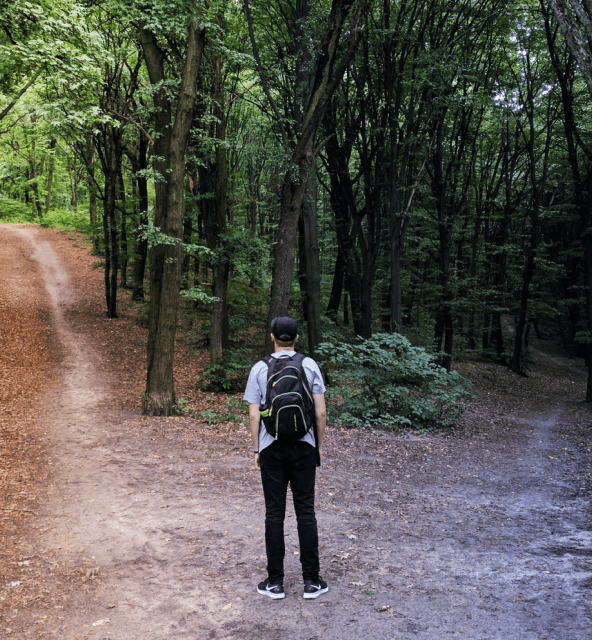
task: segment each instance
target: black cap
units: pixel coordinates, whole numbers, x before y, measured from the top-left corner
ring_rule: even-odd
[[[290,317],[277,317],[272,320],[271,324],[272,332],[275,338],[282,341],[291,341],[295,339],[298,333],[296,321]]]

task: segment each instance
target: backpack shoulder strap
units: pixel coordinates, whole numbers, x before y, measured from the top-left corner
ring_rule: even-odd
[[[301,353],[295,353],[292,359],[297,362],[302,372],[302,381],[306,388],[312,396],[311,386],[310,385],[303,365],[303,361],[307,356]],[[312,424],[315,442],[316,458],[316,466],[321,467],[321,461],[319,447],[319,438],[316,418],[313,416]]]
[[[290,358],[298,364],[301,371],[302,381],[306,388],[309,393],[312,394],[311,387],[304,368],[303,364],[304,360],[307,356],[302,353],[296,353]]]

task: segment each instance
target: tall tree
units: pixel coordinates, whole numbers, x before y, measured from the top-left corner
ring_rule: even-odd
[[[182,261],[182,239],[185,208],[184,192],[185,156],[196,98],[198,79],[206,33],[202,21],[202,9],[192,1],[186,15],[186,41],[183,51],[181,76],[173,82],[166,75],[166,53],[156,31],[160,12],[165,8],[159,4],[153,14],[149,13],[139,22],[139,36],[151,83],[154,88],[154,119],[155,141],[153,166],[158,175],[155,188],[154,226],[172,240],[173,244],[158,242],[150,251],[150,291],[149,330],[147,348],[147,380],[142,409],[144,415],[170,415],[175,399],[173,372],[174,345],[178,311]]]
[[[254,30],[249,2],[244,3],[255,61],[263,89],[275,118],[285,146],[291,152],[282,184],[277,243],[275,247],[271,297],[267,323],[268,329],[273,318],[288,314],[295,253],[298,221],[309,180],[309,174],[319,149],[316,145],[316,134],[329,101],[337,88],[347,66],[354,54],[362,33],[361,19],[368,0],[342,0],[333,0],[327,22],[327,26],[321,37],[316,53],[311,60],[306,60],[312,82],[305,94],[298,97],[298,113],[282,113],[270,89],[269,73],[263,67]],[[284,122],[293,118],[301,121],[291,140]],[[270,333],[266,329],[265,351],[269,353],[272,349]],[[342,36],[345,21],[351,12],[349,31]],[[290,5],[282,8],[290,12]],[[307,89],[301,85],[299,89]],[[315,342],[309,346],[314,348]]]

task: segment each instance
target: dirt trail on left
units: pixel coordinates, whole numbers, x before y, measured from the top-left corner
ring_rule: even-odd
[[[4,331],[16,330],[14,339],[23,342],[20,379],[34,378],[34,391],[27,394],[25,412],[30,425],[29,444],[37,455],[27,460],[29,476],[37,476],[37,486],[29,493],[35,509],[29,509],[31,525],[22,518],[16,525],[20,532],[13,541],[15,557],[5,558],[18,580],[11,580],[3,586],[9,589],[2,594],[2,616],[0,623],[0,637],[59,637],[65,625],[64,606],[69,604],[74,594],[87,591],[81,582],[94,577],[93,564],[96,560],[79,549],[73,553],[75,540],[86,533],[81,520],[73,514],[75,488],[85,474],[82,451],[94,442],[90,422],[105,394],[103,379],[98,367],[100,359],[81,334],[74,333],[63,313],[75,299],[70,277],[43,230],[33,226],[0,225],[0,247],[4,279],[10,288],[4,290],[3,307],[6,312]],[[30,309],[31,319],[36,318],[46,332],[38,336],[38,344],[27,338],[22,322],[15,326],[15,312],[25,304]],[[20,431],[23,407],[13,405],[19,390],[13,387],[5,401],[17,422],[10,425],[13,436]],[[3,351],[12,341],[9,334],[4,334]],[[41,351],[43,358],[35,357]]]

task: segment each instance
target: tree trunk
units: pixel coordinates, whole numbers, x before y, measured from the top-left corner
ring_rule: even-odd
[[[298,220],[298,252],[297,273],[302,309],[302,314],[304,322],[308,322],[308,307],[307,284],[305,235],[304,222],[304,205]]]
[[[103,223],[105,250],[105,292],[108,318],[117,318],[117,278],[119,263],[119,246],[117,225],[116,206],[119,173],[121,169],[122,151],[122,131],[118,128],[105,125],[102,137],[102,147],[100,153],[105,183],[104,192],[104,206]]]
[[[391,244],[390,282],[389,291],[390,315],[390,328],[391,332],[397,332],[402,323],[401,273],[400,265],[401,253],[401,246],[404,236],[408,218],[399,219],[398,216],[394,229],[392,229]]]
[[[141,27],[140,38],[151,83],[160,86],[153,98],[156,109],[155,130],[158,134],[154,147],[155,157],[154,166],[162,178],[155,183],[155,224],[160,230],[175,239],[181,240],[184,214],[184,198],[185,154],[197,92],[197,82],[205,39],[205,31],[199,25],[197,17],[189,19],[185,60],[179,84],[175,117],[172,119],[171,106],[165,85],[164,56],[153,33]],[[144,415],[170,415],[175,401],[173,370],[173,362],[179,298],[179,290],[182,259],[182,248],[179,242],[173,245],[158,245],[150,251],[150,293],[149,332],[147,344],[147,380],[142,409]]]
[[[477,262],[478,246],[481,230],[481,217],[480,213],[476,213],[473,236],[471,246],[471,255],[469,269],[469,274],[470,282],[474,282],[477,272]],[[473,304],[471,305],[469,313],[468,322],[467,343],[469,349],[476,349],[476,343],[475,326],[476,322],[475,315],[475,308]]]
[[[271,299],[266,327],[265,348],[266,353],[273,353],[273,347],[270,335],[271,321],[276,317],[288,315],[298,223],[298,219],[308,180],[308,175],[312,162],[312,141],[310,140],[304,152],[304,157],[298,160],[298,181],[293,181],[292,170],[287,171],[283,182],[281,204],[281,213],[278,228],[278,240],[275,246],[274,255],[274,266],[272,280]]]
[[[120,237],[121,259],[121,265],[120,269],[121,275],[121,284],[122,288],[127,288],[128,253],[127,224],[125,186],[120,161],[120,165],[118,171],[118,200],[121,217],[120,218]]]
[[[309,175],[309,187],[302,211],[303,215],[303,222],[305,253],[307,309],[307,319],[309,356],[314,358],[318,346],[322,341],[320,280],[321,274],[319,256],[319,251],[317,225],[317,183],[315,171],[311,171]]]
[[[76,173],[76,159],[73,159],[72,164],[70,171],[71,179],[71,191],[72,189],[71,205],[76,213],[77,209],[78,203],[77,184],[78,184]]]
[[[536,137],[533,89],[534,78],[531,72],[531,59],[528,51],[525,61],[526,66],[525,81],[526,87],[523,106],[528,120],[529,130],[526,139],[526,147],[531,193],[531,208],[529,215],[531,225],[529,246],[527,250],[527,257],[523,275],[520,303],[519,318],[516,328],[514,347],[511,363],[511,370],[515,373],[522,373],[521,358],[524,331],[527,319],[530,284],[535,270],[536,249],[538,244],[539,230],[539,211],[542,198],[540,184],[545,185],[547,176],[548,156],[551,138],[552,118],[548,116],[547,123],[545,149],[541,157],[536,152],[535,145]]]
[[[92,236],[93,250],[97,255],[99,252],[99,244],[97,230],[97,216],[96,193],[96,188],[94,174],[94,152],[95,152],[92,133],[88,132],[85,137],[86,143],[84,148],[85,158],[85,164],[87,168],[87,186],[89,194],[89,218],[92,230]]]
[[[515,331],[514,349],[511,362],[511,370],[515,373],[523,373],[521,365],[521,358],[523,339],[523,333],[525,328],[527,317],[530,284],[534,272],[535,264],[535,241],[534,237],[537,232],[535,223],[532,232],[532,238],[531,245],[528,252],[526,264],[523,273],[523,280],[521,293],[519,317]]]
[[[51,204],[51,193],[54,174],[55,162],[55,157],[54,153],[56,146],[57,141],[54,137],[50,142],[49,147],[50,151],[48,172],[47,181],[47,189],[45,201],[45,214],[48,214]]]
[[[342,296],[345,272],[344,269],[344,260],[339,244],[337,254],[335,265],[331,291],[326,313],[326,315],[338,325],[338,312],[340,305]]]
[[[439,283],[441,291],[435,327],[435,350],[440,353],[443,335],[444,339],[443,351],[439,358],[440,364],[449,372],[451,367],[453,336],[453,329],[451,309],[451,296],[449,278],[450,256],[451,244],[450,221],[447,212],[446,187],[443,169],[444,160],[443,137],[442,133],[443,119],[438,122],[436,138],[435,173],[435,182],[436,204],[438,220],[439,240]]]
[[[249,197],[249,212],[250,228],[252,235],[256,236],[256,231],[258,216],[258,183],[254,166],[254,161],[252,157],[248,157]]]
[[[110,196],[110,185],[108,173],[105,171],[104,182],[103,215],[102,220],[104,243],[104,282],[105,296],[108,313],[111,308],[111,282],[110,278],[111,266],[111,250],[112,244],[110,240],[110,227],[109,223],[110,209],[109,194]]]
[[[214,73],[214,83],[212,95],[213,105],[213,112],[216,122],[214,137],[216,141],[215,154],[213,191],[214,195],[213,207],[208,210],[214,218],[208,219],[204,216],[206,235],[209,247],[215,251],[215,260],[212,266],[212,293],[217,299],[214,303],[211,317],[210,344],[210,352],[211,364],[215,364],[222,360],[224,349],[228,347],[228,317],[227,294],[230,264],[226,255],[227,203],[228,167],[225,143],[227,126],[221,54],[219,52],[212,55],[212,65]]]
[[[277,244],[275,246],[271,298],[265,333],[266,339],[264,347],[267,353],[273,351],[269,328],[274,317],[288,315],[295,251],[295,246],[298,218],[308,182],[309,173],[318,150],[314,148],[315,137],[326,108],[356,50],[362,31],[359,25],[368,0],[360,0],[353,12],[348,31],[343,34],[343,25],[355,0],[333,0],[325,31],[318,45],[318,56],[309,72],[312,80],[307,97],[307,103],[303,105],[301,122],[282,185],[281,205]],[[286,149],[290,147],[282,116],[268,86],[267,77],[260,60],[254,35],[249,4],[246,0],[244,4],[254,56],[264,91],[277,118]],[[341,41],[345,48],[340,51],[337,44]]]
[[[184,253],[182,269],[182,289],[188,290],[192,288],[190,281],[190,274],[189,276],[191,257],[189,253]],[[193,231],[193,227],[192,212],[186,213],[183,225],[183,243],[186,245],[191,243]]]
[[[133,149],[127,152],[134,174],[133,182],[137,187],[137,200],[139,216],[137,225],[148,225],[148,184],[146,174],[148,166],[147,157],[148,141],[144,135],[140,135],[138,142]],[[138,301],[144,299],[144,280],[146,264],[148,253],[148,244],[147,240],[136,239],[134,251],[134,258],[131,271],[132,281],[132,287],[131,300]],[[137,226],[135,232],[136,237],[138,233]]]
[[[578,156],[578,139],[576,135],[573,88],[573,71],[562,63],[564,59],[570,61],[570,57],[564,57],[557,49],[557,32],[553,27],[549,10],[545,3],[540,0],[543,14],[545,18],[545,28],[550,58],[561,89],[563,123],[565,131],[569,161],[571,169],[575,201],[577,206],[581,229],[581,240],[583,251],[583,267],[586,286],[586,295],[587,329],[590,337],[592,333],[592,308],[593,304],[592,287],[591,201],[591,174],[590,145],[587,152],[589,156],[589,162],[581,163]],[[590,70],[591,60],[591,47],[589,38],[587,56],[585,48],[581,48],[582,56],[578,56],[580,70],[585,78],[590,93],[591,91],[591,79],[586,67]],[[592,395],[591,342],[585,346],[585,363],[588,369],[588,377],[585,401],[591,403]],[[567,25],[561,22],[561,14],[556,3],[552,3],[560,28],[565,32]],[[566,40],[574,55],[575,33]],[[591,20],[589,1],[587,14],[581,11],[581,18],[588,14],[589,25]],[[582,64],[585,59],[588,64]]]
[[[29,162],[31,173],[31,186],[33,193],[33,201],[35,210],[39,219],[43,220],[43,213],[40,198],[38,183],[39,177],[35,149],[35,140],[32,140],[31,145],[31,154]],[[40,175],[42,173],[42,169],[39,172]]]
[[[505,359],[503,354],[504,350],[504,339],[502,327],[501,317],[501,313],[498,311],[492,311],[492,329],[491,333],[494,332],[494,338],[496,346],[497,359],[500,363],[505,364]]]

